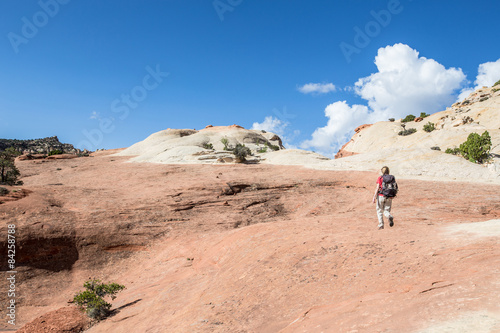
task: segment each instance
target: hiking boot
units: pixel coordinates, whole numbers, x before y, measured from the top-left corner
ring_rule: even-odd
[[[389,219],[389,226],[392,227],[394,226],[394,221],[392,216],[390,216]]]

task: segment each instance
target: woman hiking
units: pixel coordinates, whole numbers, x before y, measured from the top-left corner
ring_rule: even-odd
[[[389,221],[389,225],[391,228],[394,224],[394,219],[390,212],[391,212],[392,200],[396,195],[398,190],[398,187],[394,176],[390,174],[389,167],[385,166],[381,168],[382,175],[378,177],[376,190],[373,199],[373,203],[377,202],[376,203],[376,207],[378,219],[378,230],[384,229],[384,215]]]

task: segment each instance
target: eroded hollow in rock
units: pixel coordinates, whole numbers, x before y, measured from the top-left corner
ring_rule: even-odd
[[[19,240],[17,244],[16,261],[16,266],[20,267],[24,266],[56,272],[64,270],[70,270],[75,262],[78,260],[79,256],[74,237],[57,237],[55,238],[38,238],[36,239],[30,238],[26,240]],[[7,242],[2,242],[0,246],[2,253],[7,253]],[[2,264],[1,270],[8,270],[8,264],[6,259]]]

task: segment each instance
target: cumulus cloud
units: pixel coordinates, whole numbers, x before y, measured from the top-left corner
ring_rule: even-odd
[[[379,49],[375,61],[378,72],[357,81],[355,85],[355,90],[357,94],[367,101],[370,108],[383,119],[390,117],[397,118],[403,117],[409,114],[419,115],[421,112],[432,113],[442,110],[456,100],[456,91],[461,88],[467,78],[461,69],[451,68],[447,69],[434,60],[419,56],[417,51],[404,44],[396,44]]]
[[[464,88],[460,93],[457,98],[456,102],[462,101],[466,98],[473,92],[476,90],[473,88]]]
[[[326,83],[322,84],[318,83],[308,83],[298,88],[298,89],[301,93],[308,94],[325,94],[331,92],[335,92],[337,89],[335,85],[331,83]]]
[[[419,52],[404,44],[396,44],[379,49],[375,61],[378,71],[357,81],[354,87],[355,93],[368,102],[368,106],[358,105],[349,106],[345,101],[328,105],[325,110],[325,115],[328,119],[327,125],[316,129],[309,140],[304,141],[300,146],[305,149],[314,148],[329,156],[333,155],[339,148],[352,137],[354,128],[365,123],[371,123],[392,118],[402,118],[409,114],[420,115],[421,111],[430,114],[442,110],[456,99],[457,92],[467,80],[461,69],[447,68],[434,60],[419,56]]]
[[[478,70],[478,74],[474,83],[476,87],[472,88],[466,88],[462,90],[458,98],[458,102],[464,100],[468,95],[476,90],[485,86],[490,87],[500,79],[500,59],[496,60],[498,61],[492,62],[487,62],[479,65]]]
[[[498,61],[484,63],[479,65],[478,74],[475,83],[477,87],[481,87],[485,86],[490,87],[500,79],[500,59],[496,60]]]
[[[320,153],[329,156],[335,154],[339,147],[350,139],[355,128],[368,120],[371,116],[368,107],[361,105],[354,105],[351,107],[344,101],[339,101],[327,106],[324,112],[326,117],[328,118],[327,125],[316,129],[312,135],[312,138],[301,143],[300,147],[304,149],[314,148]]]
[[[288,122],[285,122],[279,119],[272,116],[267,116],[262,123],[254,122],[251,128],[253,130],[263,130],[277,134],[281,136],[284,134],[285,129],[288,125]]]

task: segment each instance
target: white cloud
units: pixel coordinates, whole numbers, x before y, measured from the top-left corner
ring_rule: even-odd
[[[465,99],[471,93],[480,88],[484,86],[490,87],[500,79],[500,59],[496,60],[498,61],[492,62],[487,62],[479,65],[478,70],[478,74],[474,83],[476,87],[472,88],[464,88],[458,97],[457,101],[461,101]]]
[[[328,119],[327,125],[316,129],[312,135],[312,138],[301,143],[300,147],[304,149],[315,148],[318,152],[328,156],[334,155],[340,146],[349,140],[352,135],[355,128],[361,124],[366,122],[371,116],[368,107],[361,105],[354,105],[351,107],[344,101],[339,101],[327,106],[325,110],[325,115]]]
[[[451,68],[447,69],[434,60],[419,56],[417,51],[404,44],[397,44],[379,49],[375,61],[378,72],[357,81],[355,85],[355,92],[366,100],[372,110],[383,118],[399,118],[410,114],[419,115],[422,111],[430,114],[442,110],[456,99],[456,91],[461,88],[466,78],[461,69]]]
[[[318,83],[308,83],[298,88],[298,90],[302,93],[307,94],[311,93],[320,94],[325,94],[327,93],[336,91],[337,89],[335,85],[331,83],[326,83],[322,84]]]
[[[466,98],[473,92],[476,90],[473,88],[463,88],[458,96],[456,101],[459,102],[463,101]]]
[[[477,88],[480,88],[484,86],[490,87],[500,79],[500,59],[496,60],[498,61],[484,63],[479,65],[478,74],[475,83]]]
[[[253,130],[264,130],[267,132],[271,132],[281,136],[282,134],[283,136],[286,126],[287,128],[288,123],[284,122],[279,119],[272,116],[267,116],[262,123],[254,122],[251,128]]]
[[[305,149],[314,148],[330,157],[345,143],[352,137],[354,128],[365,123],[372,123],[390,118],[402,118],[409,114],[420,115],[421,111],[430,114],[442,110],[454,102],[457,90],[461,88],[467,79],[461,69],[451,68],[447,69],[434,60],[419,56],[417,51],[404,44],[396,44],[379,49],[375,61],[378,71],[370,76],[359,79],[355,84],[355,92],[364,99],[368,101],[368,106],[358,105],[349,106],[346,102],[338,102],[328,105],[325,110],[325,114],[328,119],[327,125],[316,129],[312,135],[311,139],[303,142],[300,146]]]

